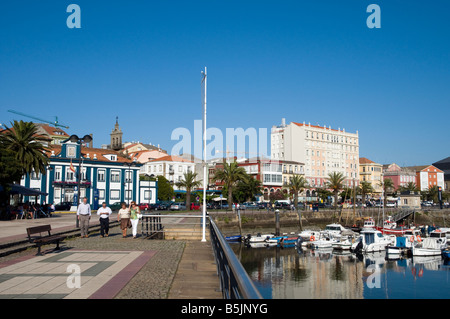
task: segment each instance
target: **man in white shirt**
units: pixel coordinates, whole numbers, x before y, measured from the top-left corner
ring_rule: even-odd
[[[81,237],[81,238],[85,237],[86,239],[88,236],[89,222],[91,215],[91,208],[89,204],[87,203],[87,199],[88,198],[84,197],[83,202],[79,204],[77,211],[78,219],[80,221]]]
[[[112,213],[111,209],[107,206],[105,202],[103,202],[101,207],[97,210],[97,215],[101,216],[100,217],[99,219],[101,228],[101,236],[104,237],[108,237],[109,227],[109,217]]]

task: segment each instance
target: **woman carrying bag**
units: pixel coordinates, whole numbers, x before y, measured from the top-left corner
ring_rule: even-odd
[[[124,202],[120,205],[123,207],[119,210],[118,215],[118,220],[120,223],[120,227],[122,231],[123,238],[126,238],[127,234],[127,228],[131,227],[130,216],[130,211],[127,207],[126,209],[126,205]]]
[[[138,227],[140,210],[139,208],[134,201],[132,201],[129,208],[130,212],[130,217],[132,228],[133,239],[135,239],[137,234],[137,229]]]

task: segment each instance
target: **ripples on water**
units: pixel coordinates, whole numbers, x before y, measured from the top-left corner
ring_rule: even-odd
[[[450,298],[450,263],[439,257],[423,257],[407,258],[399,260],[387,260],[385,252],[369,254],[358,256],[348,252],[338,253],[330,249],[326,250],[322,249],[318,250],[274,247],[252,248],[240,243],[230,245],[265,299],[288,299],[305,298],[334,299],[446,299]]]

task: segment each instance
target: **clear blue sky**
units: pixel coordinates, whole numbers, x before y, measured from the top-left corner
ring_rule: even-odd
[[[201,118],[200,72],[206,66],[208,70],[208,125],[220,129],[242,127],[268,128],[281,122],[283,116],[287,122],[297,121],[343,128],[351,132],[360,131],[360,155],[381,163],[397,163],[401,165],[428,164],[449,156],[450,76],[450,4],[447,0],[423,1],[379,0],[267,1],[263,0],[199,1],[102,1],[98,0],[44,1],[19,1],[4,2],[0,7],[0,121],[7,124],[14,119],[28,119],[6,112],[11,109],[50,119],[57,115],[60,122],[70,126],[69,134],[93,133],[95,146],[109,143],[109,136],[117,115],[126,141],[136,140],[158,144],[169,151],[175,143],[170,138],[173,128],[184,127],[193,130],[193,121]],[[66,26],[67,6],[76,2],[81,8],[81,29],[70,29]],[[366,25],[367,5],[377,3],[381,9],[381,29],[369,29]]]

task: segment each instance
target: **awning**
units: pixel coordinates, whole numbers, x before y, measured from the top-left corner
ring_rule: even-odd
[[[48,194],[31,188],[28,188],[18,184],[13,184],[9,186],[11,187],[10,195],[11,194],[18,194],[26,196],[35,196],[46,195]],[[3,187],[0,186],[0,191],[3,191]]]

